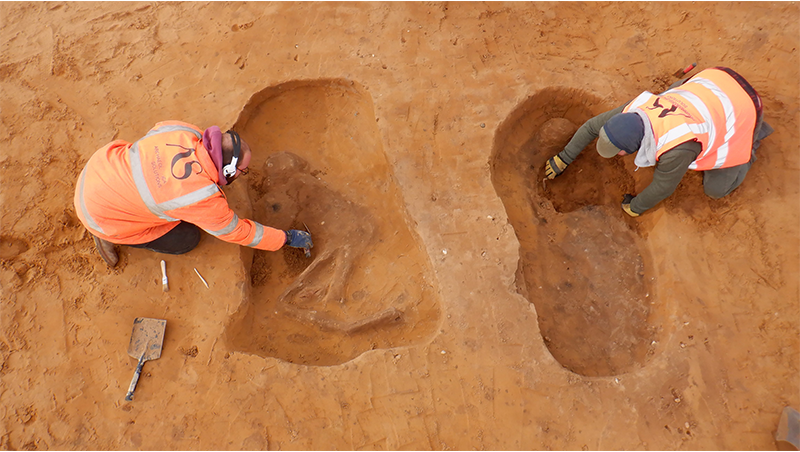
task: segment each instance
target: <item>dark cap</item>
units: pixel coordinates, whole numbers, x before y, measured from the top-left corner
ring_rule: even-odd
[[[603,157],[610,158],[618,154],[621,150],[629,154],[636,152],[639,148],[644,135],[644,125],[642,120],[637,113],[620,113],[609,119],[600,131],[597,144],[597,151]]]

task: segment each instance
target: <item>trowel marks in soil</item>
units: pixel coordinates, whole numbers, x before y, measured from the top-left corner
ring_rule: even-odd
[[[513,112],[497,132],[492,157],[492,177],[495,188],[504,204],[521,246],[517,282],[518,291],[536,306],[541,334],[552,355],[567,369],[586,376],[606,376],[624,373],[645,362],[653,352],[657,306],[649,256],[642,240],[631,228],[635,220],[627,218],[618,205],[624,194],[632,191],[634,182],[619,159],[602,159],[591,143],[560,177],[543,183],[545,161],[563,149],[580,125],[593,116],[607,110],[598,99],[577,90],[563,89],[546,89],[531,97]]]
[[[440,316],[428,260],[406,223],[404,205],[384,154],[369,93],[354,83],[336,80],[294,82],[266,89],[252,97],[234,126],[254,150],[248,182],[254,220],[282,229],[310,229],[315,244],[308,259],[301,250],[286,247],[278,252],[255,251],[250,268],[249,300],[228,325],[227,337],[236,350],[308,365],[333,365],[346,362],[369,350],[409,345],[430,338]]]

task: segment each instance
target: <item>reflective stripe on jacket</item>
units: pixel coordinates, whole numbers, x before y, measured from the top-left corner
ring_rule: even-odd
[[[702,145],[702,151],[688,169],[700,171],[737,166],[750,161],[756,117],[756,107],[752,98],[733,77],[721,69],[713,68],[701,71],[680,86],[657,95],[645,91],[624,108],[624,112],[637,110],[648,118],[651,126],[656,160],[665,152],[687,141],[697,141]]]
[[[279,250],[285,242],[285,232],[245,219],[241,219],[231,210],[223,193],[218,185],[218,172],[202,142],[202,131],[193,125],[177,121],[159,122],[146,136],[134,143],[117,140],[101,148],[89,159],[77,182],[74,203],[78,216],[86,228],[98,237],[117,244],[144,244],[162,236],[178,225],[181,220],[194,224],[222,240],[259,249]]]

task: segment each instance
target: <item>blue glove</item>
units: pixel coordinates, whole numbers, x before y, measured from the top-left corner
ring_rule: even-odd
[[[285,232],[286,236],[286,240],[285,245],[296,248],[303,248],[307,250],[313,247],[311,236],[308,232],[297,230],[290,230]]]

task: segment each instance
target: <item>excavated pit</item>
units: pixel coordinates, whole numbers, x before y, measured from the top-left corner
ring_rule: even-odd
[[[341,79],[305,82],[293,82],[266,89],[251,97],[234,127],[255,151],[250,166],[248,194],[255,221],[281,229],[307,229],[313,234],[314,246],[308,259],[301,250],[286,247],[278,252],[258,251],[243,253],[245,267],[249,269],[250,283],[248,298],[226,327],[226,337],[234,350],[306,365],[328,366],[344,363],[369,350],[416,344],[432,336],[440,315],[427,257],[407,224],[404,205],[383,150],[370,96],[362,86]]]
[[[505,207],[520,243],[520,258],[516,282],[518,291],[535,305],[541,334],[552,355],[567,369],[585,376],[606,376],[622,374],[644,364],[653,353],[660,307],[656,303],[651,261],[644,242],[635,231],[635,220],[626,217],[618,205],[624,194],[632,192],[634,181],[619,159],[604,159],[598,155],[592,142],[560,177],[544,182],[544,164],[550,157],[561,151],[581,124],[590,118],[609,109],[598,98],[578,90],[563,88],[541,90],[517,108],[499,128],[495,140],[491,163],[493,184]]]

